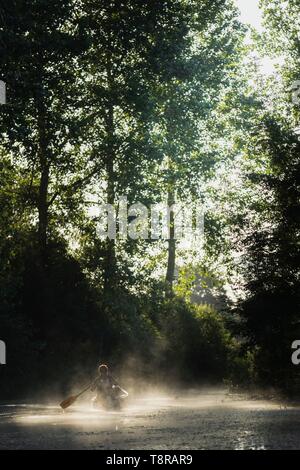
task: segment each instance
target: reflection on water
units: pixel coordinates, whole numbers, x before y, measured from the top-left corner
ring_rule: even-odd
[[[120,411],[95,410],[89,402],[78,405],[74,405],[67,410],[63,410],[57,405],[27,404],[11,404],[0,407],[0,418],[10,418],[16,422],[27,424],[62,424],[77,425],[100,426],[111,424],[118,429],[116,422],[121,422],[126,423],[131,418],[146,415],[151,417],[151,412],[155,413],[160,412],[167,412],[173,409],[200,409],[204,408],[213,409],[213,408],[255,410],[279,409],[279,405],[275,403],[264,401],[254,401],[237,398],[233,399],[228,397],[225,393],[216,393],[210,394],[209,393],[199,396],[192,396],[184,398],[180,397],[171,397],[159,395],[149,395],[143,398],[133,399]]]
[[[262,450],[286,448],[297,449],[300,445],[300,408],[284,409],[276,402],[247,400],[242,396],[230,396],[224,392],[215,392],[169,396],[165,394],[153,393],[141,398],[132,396],[121,411],[94,410],[88,400],[77,403],[64,412],[57,404],[18,404],[0,405],[0,448],[115,449],[149,449],[153,450],[200,449],[234,449],[238,450],[251,449]]]
[[[265,445],[261,444],[258,444],[257,441],[258,436],[254,433],[246,430],[247,431],[243,431],[241,435],[237,437],[237,442],[235,446],[234,450],[266,450]]]

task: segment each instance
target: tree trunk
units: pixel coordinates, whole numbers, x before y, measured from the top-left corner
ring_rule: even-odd
[[[114,169],[115,153],[113,145],[114,139],[114,113],[113,106],[111,103],[108,108],[106,119],[106,127],[108,140],[110,147],[107,151],[106,167],[107,183],[107,203],[114,207],[115,205],[115,173]],[[106,251],[104,259],[104,294],[105,296],[111,292],[113,287],[116,283],[116,264],[115,239],[107,239],[106,244]]]
[[[39,326],[39,334],[43,341],[47,342],[47,338],[49,321],[49,314],[48,307],[50,303],[49,295],[47,287],[48,282],[47,275],[48,255],[47,251],[48,239],[48,195],[50,168],[49,149],[47,133],[47,129],[46,110],[43,95],[41,92],[36,99],[37,120],[38,148],[39,172],[40,172],[38,194],[37,204],[38,214],[38,230],[37,285],[37,296],[40,309],[39,317],[37,323]]]
[[[107,191],[107,203],[115,208],[116,199],[115,190],[116,179],[115,170],[115,161],[116,155],[115,140],[114,103],[114,91],[115,87],[114,78],[113,65],[114,61],[113,57],[114,49],[112,46],[113,40],[113,35],[114,21],[113,17],[114,13],[114,5],[108,2],[107,7],[107,15],[109,19],[109,24],[107,42],[106,63],[108,98],[106,109],[105,118],[106,136],[107,140],[106,163]],[[116,252],[116,240],[107,238],[105,250],[104,263],[104,298],[108,299],[108,304],[110,303],[117,283]]]
[[[169,227],[170,233],[170,237],[168,240],[168,259],[167,263],[166,284],[166,298],[170,298],[174,295],[173,290],[173,286],[175,271],[176,248],[175,231],[175,219],[173,210],[171,210],[170,213]],[[168,195],[168,204],[169,210],[175,203],[175,198],[173,190],[169,188]]]
[[[43,265],[46,261],[47,243],[48,217],[48,193],[49,181],[50,165],[48,159],[48,147],[46,131],[46,115],[43,98],[39,97],[37,100],[37,111],[38,115],[37,119],[38,133],[38,144],[39,146],[38,153],[40,168],[40,176],[38,198],[37,204],[38,212],[38,237],[39,247]]]

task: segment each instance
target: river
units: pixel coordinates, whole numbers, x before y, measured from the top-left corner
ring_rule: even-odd
[[[241,450],[246,449],[262,450],[279,449],[300,449],[300,407],[287,407],[271,401],[257,400],[249,400],[245,397],[228,395],[222,391],[207,391],[192,395],[172,397],[162,394],[151,394],[143,398],[133,398],[121,412],[96,411],[92,409],[88,403],[83,402],[63,412],[56,403],[50,404],[7,403],[0,405],[0,449],[91,449],[124,450],[143,449],[156,450],[231,449]]]

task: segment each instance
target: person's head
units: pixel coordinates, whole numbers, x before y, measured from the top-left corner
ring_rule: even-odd
[[[108,366],[105,364],[101,364],[98,368],[98,372],[100,376],[107,376],[108,374]]]

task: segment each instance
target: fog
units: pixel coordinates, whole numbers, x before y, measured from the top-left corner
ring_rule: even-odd
[[[200,389],[172,391],[157,386],[152,388],[135,390],[129,389],[129,397],[120,411],[109,411],[93,408],[90,401],[94,394],[89,392],[83,396],[72,406],[64,411],[59,406],[59,397],[48,397],[47,403],[20,403],[0,404],[0,449],[6,449],[145,449],[157,450],[198,449],[295,449],[299,447],[300,435],[300,408],[287,406],[275,400],[259,399],[252,399],[246,394],[232,394],[222,387],[216,388],[204,387]]]

